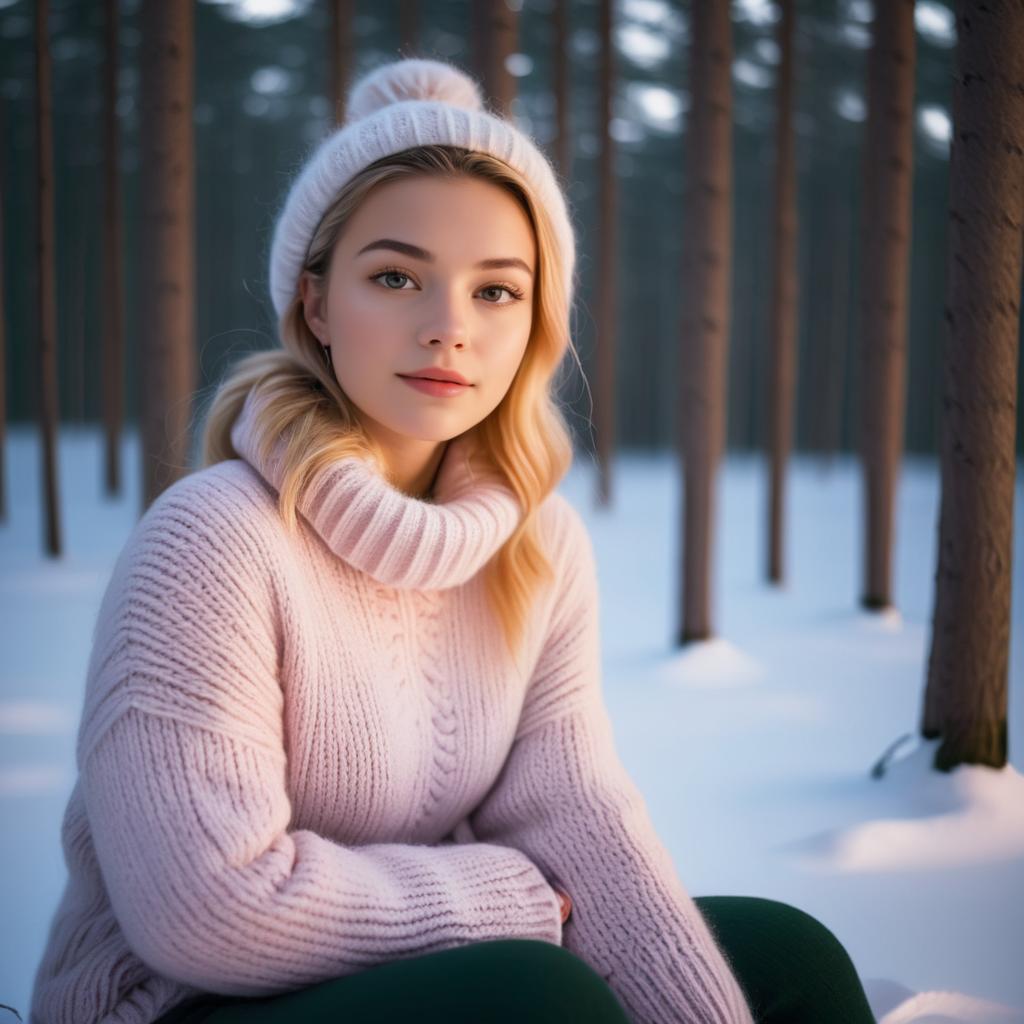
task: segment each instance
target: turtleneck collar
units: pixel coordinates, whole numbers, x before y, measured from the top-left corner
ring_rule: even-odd
[[[357,456],[342,458],[319,472],[298,500],[297,509],[338,557],[384,584],[395,588],[442,589],[460,585],[476,574],[510,536],[523,513],[517,498],[508,486],[492,477],[475,477],[467,459],[467,438],[463,435],[448,442],[434,482],[432,502],[409,496],[389,483],[374,464]],[[231,441],[237,453],[277,491],[283,479],[281,460],[286,439],[282,434],[266,461],[260,459],[255,445],[259,408],[255,392],[251,390],[231,431]]]

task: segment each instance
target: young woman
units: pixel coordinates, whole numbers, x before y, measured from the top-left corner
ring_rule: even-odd
[[[69,878],[36,979],[31,1019],[39,1024],[190,1022],[628,1022],[872,1021],[853,967],[838,941],[812,917],[784,904],[744,897],[691,899],[618,757],[601,691],[597,583],[593,550],[581,517],[555,488],[572,461],[571,440],[552,388],[568,349],[575,245],[564,197],[548,163],[525,134],[483,110],[475,82],[447,63],[406,59],[377,69],[354,87],[347,122],[313,153],[289,193],[272,239],[270,284],[283,348],[245,358],[217,394],[205,427],[206,467],[168,488],[142,517],[118,560],[98,617],[77,749],[79,775],[62,827]]]

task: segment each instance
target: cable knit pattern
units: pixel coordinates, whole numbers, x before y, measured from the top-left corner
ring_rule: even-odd
[[[276,511],[275,467],[251,464],[251,419],[236,428],[237,458],[193,473],[163,492],[136,525],[114,568],[96,622],[76,751],[79,774],[63,820],[62,842],[69,875],[35,979],[29,1020],[35,1024],[147,1024],[197,992],[266,996],[353,973],[377,964],[483,940],[521,936],[563,945],[601,971],[637,1024],[752,1022],[736,980],[654,830],[644,800],[621,764],[601,694],[597,580],[592,547],[582,518],[557,491],[538,510],[557,582],[540,592],[526,627],[524,672],[507,657],[478,572],[503,542],[520,512],[510,492],[480,479],[467,484],[464,451],[450,442],[430,502],[403,495],[367,464],[344,459],[317,480],[291,537]],[[573,895],[574,912],[563,928],[553,881]]]

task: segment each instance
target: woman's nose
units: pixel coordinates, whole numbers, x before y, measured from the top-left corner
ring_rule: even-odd
[[[451,291],[439,290],[431,303],[419,332],[419,340],[421,344],[433,344],[439,341],[444,344],[463,345],[469,340],[468,329],[468,312],[465,299]]]

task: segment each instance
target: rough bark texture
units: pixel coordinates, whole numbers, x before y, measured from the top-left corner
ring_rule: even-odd
[[[946,345],[941,430],[941,506],[931,645],[921,731],[928,739],[941,738],[933,766],[947,771],[964,762],[1002,768],[1007,762],[1007,720],[1015,451],[1016,392],[1024,221],[1024,6],[1019,0],[974,2],[957,3],[958,37],[954,86]]]
[[[599,121],[601,128],[601,148],[599,162],[599,201],[598,306],[596,360],[595,428],[598,471],[598,505],[605,506],[611,503],[611,462],[615,445],[616,420],[615,411],[615,363],[618,304],[616,276],[617,254],[617,204],[615,170],[615,146],[610,130],[614,76],[614,58],[612,32],[612,0],[601,0],[599,17],[601,46]]]
[[[36,82],[38,242],[37,246],[38,304],[37,387],[38,402],[37,406],[41,440],[45,553],[58,558],[63,553],[56,457],[59,404],[56,364],[56,330],[57,326],[55,244],[51,66],[48,36],[48,0],[36,0]]]
[[[692,7],[690,71],[691,108],[686,138],[686,210],[682,266],[683,301],[678,422],[684,474],[684,512],[681,574],[683,595],[678,645],[712,636],[710,567],[712,563],[714,510],[717,470],[724,447],[726,411],[726,371],[729,333],[729,294],[731,263],[732,180],[732,36],[728,0],[708,0]]]
[[[862,223],[861,324],[862,337],[861,450],[865,507],[864,572],[861,604],[874,610],[892,605],[892,559],[894,511],[904,432],[907,325],[913,160],[915,36],[913,0],[876,0],[871,49],[868,60],[868,114],[865,156],[865,193]]]
[[[793,128],[793,44],[795,15],[793,0],[779,0],[780,14],[777,37],[780,53],[776,93],[776,169],[774,199],[774,249],[770,336],[770,371],[768,375],[769,509],[768,579],[780,583],[784,577],[784,547],[783,543],[785,471],[792,445],[796,374],[797,283],[796,250],[797,221],[796,202],[796,173]]]
[[[103,290],[101,380],[101,398],[105,443],[105,491],[109,497],[121,493],[120,439],[123,418],[124,310],[122,248],[122,207],[119,166],[119,132],[117,111],[118,51],[118,0],[105,0],[105,59],[103,75],[104,109]]]
[[[195,388],[195,344],[193,90],[193,8],[189,0],[145,0],[142,9],[140,108],[142,222],[140,275],[143,316],[141,374],[142,407],[140,412],[143,465],[143,510],[167,487],[189,471],[192,399]]]

